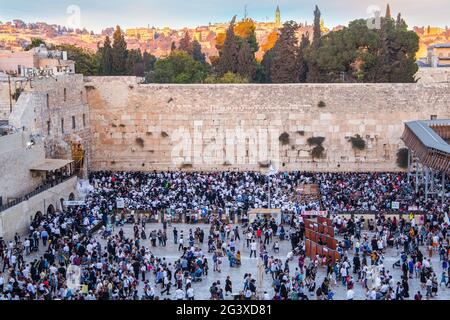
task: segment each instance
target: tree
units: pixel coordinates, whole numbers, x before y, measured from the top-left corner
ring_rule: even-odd
[[[127,49],[127,44],[123,35],[122,31],[118,25],[113,35],[114,41],[112,49],[112,75],[124,75],[127,73],[126,66],[127,56],[128,52]]]
[[[337,31],[331,32],[322,37],[321,44],[316,53],[316,59],[321,75],[322,80],[328,82],[339,82],[344,80],[347,82],[357,82],[370,81],[373,68],[377,58],[377,54],[380,44],[379,37],[376,31],[368,28],[365,20],[361,19],[350,22],[349,26]],[[345,79],[341,78],[344,73]]]
[[[99,74],[107,76],[112,75],[112,51],[111,42],[109,36],[106,36],[104,43],[102,47],[98,49],[98,54],[97,54],[99,62]]]
[[[248,42],[247,41],[243,41],[239,50],[238,60],[237,73],[238,73],[242,76],[249,79],[253,79],[255,75],[256,71],[256,61],[254,53],[251,48]]]
[[[193,59],[201,63],[206,63],[206,57],[202,50],[201,44],[196,40],[195,39],[192,43],[192,55]]]
[[[248,43],[254,55],[259,49],[259,45],[257,40],[255,32],[256,28],[255,22],[251,19],[244,19],[241,21],[235,26],[234,31],[235,35],[241,39],[242,40],[246,40]]]
[[[320,10],[317,5],[316,5],[314,13],[314,17],[313,36],[313,45],[314,47],[318,47],[320,43],[321,33],[321,14]]]
[[[155,64],[155,68],[148,80],[149,82],[162,83],[202,83],[208,75],[209,71],[206,65],[194,60],[190,55],[183,51],[176,50],[167,57],[163,59],[159,59]]]
[[[210,84],[223,84],[244,83],[249,83],[249,79],[238,74],[227,72],[222,77],[218,77],[214,75],[210,75],[205,79],[205,83]]]
[[[374,82],[415,82],[415,75],[418,69],[415,59],[415,55],[419,48],[419,37],[414,31],[407,31],[406,24],[402,25],[397,28],[395,21],[391,18],[382,18],[379,33],[381,44],[378,53],[376,67],[374,71]]]
[[[142,54],[140,50],[135,50],[133,49],[128,52],[126,63],[126,67],[127,73],[129,75],[135,76],[142,77],[144,76],[144,67]]]
[[[273,31],[268,35],[267,42],[261,46],[262,51],[266,53],[267,52],[274,47],[276,42],[278,39],[278,31]]]
[[[391,18],[391,13],[390,6],[391,5],[387,4],[385,18]]]
[[[314,13],[313,41],[307,54],[308,66],[308,70],[307,81],[314,83],[320,82],[320,72],[317,60],[317,52],[320,46],[321,38],[321,13],[317,5],[316,5]]]
[[[171,47],[171,52],[176,50],[177,49],[176,46],[175,42],[173,41],[172,40]]]
[[[236,16],[234,16],[230,23],[227,31],[225,40],[221,54],[220,52],[219,60],[216,67],[216,71],[220,77],[221,76],[228,72],[237,73],[238,58],[239,52],[239,44],[237,38],[234,33],[234,28],[235,24]]]
[[[289,21],[284,24],[278,39],[273,49],[270,50],[270,78],[273,83],[293,83],[298,82],[299,76],[298,62],[297,58],[298,50],[298,41],[296,35],[296,30],[298,29],[298,25],[293,21]]]
[[[306,82],[307,78],[308,70],[308,65],[307,61],[306,56],[307,51],[310,45],[309,36],[308,34],[303,34],[302,37],[299,48],[298,53],[298,60],[297,64],[299,69],[298,71],[299,77],[298,81],[302,83]]]
[[[183,51],[184,51],[189,54],[192,55],[193,51],[193,46],[188,32],[186,31],[183,38],[181,39],[179,43],[178,50]]]
[[[60,51],[67,51],[67,58],[70,60],[75,61],[76,72],[85,76],[93,76],[98,75],[98,59],[97,55],[76,46],[67,44],[62,44],[64,45],[59,45],[55,48]]]
[[[145,51],[143,55],[143,58],[144,72],[148,73],[149,72],[153,70],[154,70],[154,68],[156,60],[157,60],[155,56]]]
[[[40,38],[33,38],[32,37],[31,42],[28,46],[25,47],[25,51],[28,51],[34,48],[39,47],[42,45],[47,46],[44,40]]]
[[[256,81],[260,83],[270,83],[272,82],[270,73],[273,60],[273,50],[271,49],[265,53],[261,62],[257,67],[257,72],[255,78]]]

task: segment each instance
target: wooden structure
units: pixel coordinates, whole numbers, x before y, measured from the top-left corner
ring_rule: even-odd
[[[251,209],[248,213],[248,218],[250,223],[251,223],[258,219],[258,218],[272,220],[270,219],[274,218],[277,224],[281,224],[282,220],[282,218],[281,209],[274,209],[259,208],[255,209]]]
[[[446,195],[445,184],[446,175],[450,173],[450,146],[448,142],[450,141],[450,119],[448,120],[414,121],[406,123],[404,132],[402,138],[409,151],[408,156],[408,179],[415,175],[416,183],[416,193],[420,184],[425,184],[425,195],[427,201],[430,195],[440,195],[444,204]],[[442,186],[441,190],[437,190],[434,181],[437,174],[441,174],[442,182]]]

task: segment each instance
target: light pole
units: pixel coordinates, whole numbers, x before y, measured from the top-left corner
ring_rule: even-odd
[[[277,174],[278,171],[276,170],[272,164],[271,164],[267,174],[268,176],[268,208],[270,211],[271,207],[271,177]]]

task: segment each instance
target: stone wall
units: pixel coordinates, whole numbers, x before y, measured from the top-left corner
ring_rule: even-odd
[[[94,77],[85,79],[90,110],[90,120],[92,136],[90,168],[94,170],[172,170],[180,168],[198,170],[258,170],[270,161],[276,162],[281,170],[370,171],[400,170],[395,163],[397,150],[403,146],[400,139],[406,120],[429,119],[433,114],[439,118],[450,118],[450,88],[448,84],[297,84],[287,85],[140,85],[135,77]],[[307,143],[309,137],[324,137],[323,146],[325,150],[323,159],[313,159],[311,153],[314,146]],[[366,149],[362,151],[353,149],[348,139],[359,133],[366,142]],[[283,132],[289,135],[289,143],[285,145],[278,140]]]
[[[67,200],[71,194],[77,196],[76,188],[77,178],[75,177],[62,183],[31,198],[27,201],[25,201],[0,213],[0,236],[7,240],[13,239],[15,232],[17,232],[22,235],[27,234],[30,224],[36,213],[40,212],[45,215],[51,206],[56,210],[61,210],[62,204],[60,199]]]
[[[416,75],[416,79],[418,79],[418,83],[450,83],[450,68],[443,67],[437,68],[432,68],[427,67],[423,68],[419,68],[419,70]]]
[[[5,136],[0,137],[0,196],[3,200],[3,203],[7,203],[8,198],[13,198],[20,197],[30,192],[34,191],[36,187],[42,183],[42,177],[32,173],[29,169],[45,159],[45,151],[42,143],[36,145],[31,148],[26,148],[27,134],[21,132]]]
[[[1,81],[0,84],[0,120],[7,120],[10,112],[10,105],[11,101],[10,100],[9,87],[9,83],[6,81]]]
[[[71,143],[76,142],[82,143],[89,157],[89,141],[90,137],[89,116],[89,111],[84,84],[83,75],[71,75],[53,77],[40,79],[36,78],[27,86],[13,107],[13,111],[9,118],[10,124],[18,128],[22,128],[33,133],[41,135],[45,143],[47,158],[58,158],[71,159]]]

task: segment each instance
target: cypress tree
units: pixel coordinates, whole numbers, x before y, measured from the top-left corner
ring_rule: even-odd
[[[181,39],[179,43],[178,50],[183,51],[189,54],[190,55],[192,55],[193,49],[191,39],[188,32],[186,31],[183,38]]]
[[[99,58],[99,69],[101,75],[108,76],[112,75],[112,51],[111,42],[109,36],[106,36],[104,43],[102,48],[99,48],[98,52]]]
[[[239,51],[238,60],[237,72],[242,76],[247,78],[251,80],[252,79],[254,78],[256,71],[256,61],[255,56],[248,42],[244,40],[242,43]]]
[[[195,60],[203,64],[207,63],[206,62],[206,57],[202,50],[200,43],[196,40],[195,39],[192,43],[192,56],[194,59]]]
[[[127,45],[123,34],[119,26],[117,26],[113,36],[114,41],[112,49],[112,75],[125,75],[127,71],[126,68],[126,63],[128,51],[127,50]]]
[[[143,58],[140,50],[139,49],[135,50],[133,49],[128,52],[128,54],[126,64],[127,74],[129,75],[143,77],[144,75],[144,71]]]
[[[234,31],[236,16],[234,16],[230,23],[227,31],[225,40],[222,51],[220,55],[219,60],[216,67],[216,71],[219,76],[223,76],[225,73],[229,72],[236,73],[237,71],[238,60],[239,50],[239,46],[236,35],[235,35]]]
[[[144,72],[148,72],[147,73],[153,70],[156,61],[156,57],[146,51],[145,51],[143,55],[143,58]]]
[[[175,42],[173,41],[172,40],[171,47],[171,52],[175,51],[177,49],[176,46]]]
[[[391,18],[391,11],[390,6],[391,5],[387,4],[385,17],[387,18]]]
[[[289,21],[284,24],[283,28],[281,28],[281,33],[272,51],[272,58],[270,72],[271,81],[274,83],[294,83],[299,81],[299,72],[297,56],[298,52],[298,41],[296,35],[296,30],[298,29],[298,25],[293,21]]]
[[[307,35],[303,34],[302,37],[299,48],[298,53],[299,82],[303,83],[307,81],[308,67],[307,59],[306,57],[307,51],[310,45],[309,37],[308,32]]]
[[[308,70],[307,81],[313,83],[320,82],[320,72],[317,60],[317,53],[320,46],[321,32],[321,13],[317,5],[316,5],[314,13],[314,19],[313,40],[310,49],[307,55],[308,65]]]

